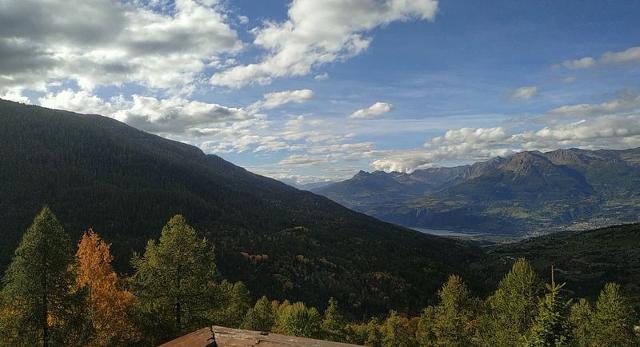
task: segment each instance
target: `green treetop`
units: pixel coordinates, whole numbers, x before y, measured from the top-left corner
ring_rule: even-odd
[[[496,291],[486,301],[486,313],[482,316],[479,332],[483,346],[512,346],[516,340],[522,342],[536,314],[539,294],[542,288],[540,280],[529,263],[524,259],[518,259],[513,265],[511,271],[501,280]]]
[[[209,314],[212,308],[216,306],[216,287],[214,281],[214,276],[216,269],[213,251],[205,239],[198,237],[195,229],[187,224],[184,216],[176,215],[164,226],[158,243],[153,240],[148,242],[143,257],[135,256],[131,263],[136,271],[133,278],[142,313],[147,317],[146,322],[153,322],[150,333],[163,339],[180,333],[207,325],[210,321]]]
[[[591,344],[594,346],[636,346],[640,345],[637,335],[634,334],[634,313],[626,299],[622,294],[619,284],[607,283],[598,298],[591,322],[592,334]]]
[[[552,266],[551,283],[546,285],[548,292],[538,305],[538,313],[531,328],[529,335],[526,341],[527,346],[551,347],[570,346],[572,342],[572,333],[568,318],[571,305],[571,300],[565,300],[561,294],[561,290],[565,284],[557,285],[554,278],[554,271]]]
[[[243,329],[262,331],[271,331],[274,324],[274,315],[271,304],[265,295],[256,302],[253,308],[249,309],[244,319],[242,326]]]
[[[69,338],[77,337],[77,332],[72,332],[68,329],[80,327],[71,327],[68,323],[74,320],[73,315],[79,311],[78,307],[71,307],[80,302],[71,291],[74,280],[72,270],[74,255],[70,238],[49,208],[45,207],[35,218],[33,222],[24,234],[3,279],[2,300],[0,344],[44,346],[70,344]]]
[[[340,312],[337,301],[332,296],[329,300],[327,309],[324,311],[324,315],[321,327],[326,339],[334,341],[342,341],[345,339],[344,332],[346,322],[343,316]]]

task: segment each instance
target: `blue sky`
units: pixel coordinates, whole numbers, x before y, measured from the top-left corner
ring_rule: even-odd
[[[189,0],[167,1],[50,1],[46,5],[34,0],[1,2],[0,8],[0,93],[1,98],[88,113],[99,113],[172,139],[190,143],[258,173],[297,182],[343,179],[362,169],[410,171],[422,167],[465,163],[524,150],[548,150],[567,147],[596,148],[640,147],[640,1],[520,1],[350,0],[242,1]]]

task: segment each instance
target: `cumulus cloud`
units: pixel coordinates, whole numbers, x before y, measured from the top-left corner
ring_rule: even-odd
[[[316,67],[339,60],[344,60],[359,54],[369,46],[372,39],[365,34],[377,27],[397,21],[407,21],[412,19],[425,20],[434,20],[438,5],[436,0],[409,1],[405,0],[334,0],[328,1],[306,0],[294,0],[288,9],[288,20],[280,23],[267,22],[261,27],[254,30],[255,36],[254,45],[267,51],[266,56],[259,62],[246,65],[240,65],[212,75],[211,84],[237,88],[251,83],[268,84],[276,77],[308,75]]]
[[[119,98],[113,98],[112,101],[106,101],[88,91],[75,91],[70,89],[66,89],[56,93],[51,92],[38,99],[40,105],[44,107],[67,110],[82,113],[97,114],[110,116],[116,112],[122,107],[126,107],[123,100]]]
[[[535,86],[523,86],[525,87],[521,87],[514,90],[509,93],[509,98],[512,100],[528,100],[534,97],[537,93],[537,87]]]
[[[175,135],[188,133],[197,135],[208,129],[214,124],[225,125],[230,122],[237,122],[252,119],[251,115],[241,108],[226,107],[219,104],[188,100],[177,96],[163,99],[133,94],[130,100],[120,96],[106,101],[87,91],[75,91],[69,89],[56,93],[49,93],[39,99],[40,105],[47,107],[68,110],[83,113],[91,113],[105,115],[146,131]]]
[[[121,2],[106,0],[89,0],[83,1],[53,0],[44,2],[35,0],[5,1],[0,3],[0,63],[0,89],[19,86],[42,90],[53,80],[74,80],[82,89],[90,90],[98,85],[118,85],[129,82],[141,84],[149,87],[167,89],[179,89],[194,81],[204,68],[219,55],[238,51],[242,46],[235,31],[226,23],[227,18],[214,1],[212,6],[193,0],[176,0],[170,14],[157,12],[150,6],[144,7],[141,2]]]
[[[26,104],[31,102],[31,101],[28,97],[23,95],[23,89],[19,87],[13,87],[11,88],[6,88],[3,92],[0,88],[0,99],[3,99]]]
[[[349,118],[356,119],[370,119],[377,118],[391,111],[394,105],[388,103],[382,102],[377,102],[372,105],[366,108],[357,110],[350,115]]]
[[[610,51],[606,52],[597,60],[592,57],[585,57],[573,60],[568,60],[561,63],[562,66],[571,69],[581,69],[593,67],[600,65],[616,65],[632,63],[640,63],[640,46],[632,47],[622,51],[616,51],[618,52]]]
[[[546,127],[534,132],[528,132],[514,135],[514,139],[525,141],[525,147],[544,147],[557,144],[565,145],[577,145],[582,147],[586,146],[590,147],[606,145],[612,145],[637,141],[640,134],[640,115],[636,114],[626,116],[616,115],[604,116],[591,120],[582,120],[578,122],[550,127]],[[606,142],[602,143],[603,138]]]
[[[299,90],[291,90],[276,92],[268,93],[264,95],[263,100],[257,102],[248,107],[252,110],[257,111],[263,109],[271,109],[290,103],[301,103],[310,100],[314,95],[312,90],[308,89],[303,89]]]

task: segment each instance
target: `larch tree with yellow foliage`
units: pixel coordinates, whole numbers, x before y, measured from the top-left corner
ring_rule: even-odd
[[[111,265],[113,258],[110,252],[110,245],[104,242],[97,233],[91,230],[85,232],[78,245],[77,255],[78,267],[76,285],[81,289],[86,289],[88,293],[87,304],[89,315],[95,334],[91,342],[93,346],[106,346],[117,345],[135,341],[139,337],[129,315],[134,305],[135,297],[130,291],[120,288],[118,278]]]

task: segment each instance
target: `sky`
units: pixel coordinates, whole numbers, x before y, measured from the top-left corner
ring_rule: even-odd
[[[200,147],[206,153],[215,154],[254,172],[291,182],[302,183],[346,179],[360,170],[411,171],[419,168],[458,165],[527,150],[549,151],[559,148],[611,149],[640,148],[640,2],[599,0],[498,0],[478,1],[456,0],[120,0],[0,0],[0,98],[15,101],[111,117],[143,130]]]

